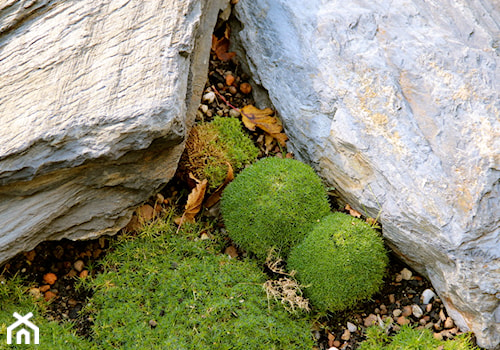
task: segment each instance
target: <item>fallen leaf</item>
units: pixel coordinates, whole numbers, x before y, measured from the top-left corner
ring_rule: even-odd
[[[282,126],[278,122],[277,118],[272,116],[274,112],[271,108],[259,109],[252,105],[247,105],[240,110],[242,116],[242,120],[245,126],[251,131],[255,131],[257,127],[270,134],[282,132]]]
[[[282,132],[283,128],[279,119],[272,115],[274,114],[273,109],[267,108],[263,109],[259,109],[252,105],[248,105],[239,110],[242,115],[242,121],[247,129],[254,131],[258,128],[262,130],[270,135],[274,138],[283,146],[285,145],[285,141],[289,138]]]
[[[225,180],[207,200],[205,203],[205,208],[209,208],[216,204],[221,198],[222,192],[227,185],[228,184],[234,179],[234,174],[233,169],[230,163],[226,162],[228,166],[228,171]]]
[[[221,61],[226,62],[236,55],[236,53],[234,52],[228,52],[229,47],[230,43],[228,38],[225,36],[219,39],[214,35],[212,37],[212,50]]]
[[[149,221],[153,219],[155,215],[155,211],[151,205],[147,204],[141,206],[136,209],[136,213],[138,217],[140,222],[145,222]]]
[[[265,149],[266,154],[267,154],[272,150],[274,146],[274,142],[272,142],[276,139],[270,134],[265,133],[264,143]]]
[[[197,182],[196,186],[191,192],[188,196],[187,202],[186,204],[184,213],[180,221],[180,225],[184,222],[195,222],[195,216],[201,209],[202,204],[206,190],[208,182],[206,179],[200,182],[190,173],[189,176]]]
[[[360,213],[354,209],[348,204],[346,204],[345,209],[345,210],[349,211],[349,214],[354,217],[359,218],[361,217],[361,213]]]

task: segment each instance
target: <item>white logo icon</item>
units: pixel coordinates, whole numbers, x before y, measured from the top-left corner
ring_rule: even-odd
[[[32,323],[28,319],[34,315],[30,312],[24,316],[19,315],[17,312],[13,312],[13,316],[18,319],[18,320],[11,325],[7,328],[7,344],[12,344],[12,334],[13,330],[20,326],[21,324],[26,326],[33,330],[34,334],[34,344],[39,344],[39,328]],[[16,344],[23,344],[23,336],[24,338],[24,344],[30,344],[31,335],[29,330],[25,329],[26,328],[22,328],[17,331],[16,338]]]

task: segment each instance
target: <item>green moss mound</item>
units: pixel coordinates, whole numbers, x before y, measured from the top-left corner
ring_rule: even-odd
[[[388,260],[382,239],[376,231],[363,221],[342,213],[334,213],[325,217],[306,237],[303,242],[291,251],[288,262],[289,269],[297,270],[297,277],[301,284],[308,287],[304,289],[305,294],[316,308],[322,311],[339,311],[353,306],[359,301],[369,297],[380,289]]]
[[[261,260],[265,259],[270,249],[275,247],[284,258],[291,248],[300,242],[310,230],[315,223],[330,212],[330,208],[326,191],[319,178],[309,166],[293,159],[265,158],[243,170],[228,186],[223,193],[221,204],[221,210],[229,235],[234,242],[245,250],[254,254]]]
[[[360,344],[359,350],[474,350],[479,348],[473,346],[469,334],[462,334],[456,337],[452,340],[439,340],[435,338],[430,330],[424,329],[415,329],[405,324],[398,333],[391,337],[386,334],[384,330],[376,326],[369,327],[366,332],[367,339]]]
[[[165,226],[158,230],[158,226],[142,237],[120,245],[105,261],[106,272],[97,276],[91,283],[96,291],[87,310],[94,313],[94,338],[101,349],[301,349],[312,349],[313,343],[309,324],[305,319],[293,318],[279,305],[272,301],[268,302],[263,286],[265,276],[255,263],[250,261],[241,261],[213,253],[219,250],[218,244],[208,240],[196,240],[202,230],[186,223],[178,236],[170,226]]]
[[[229,163],[235,172],[256,160],[259,151],[250,138],[244,133],[240,120],[233,118],[215,117],[213,121],[209,123],[203,123],[193,127],[186,143],[186,148],[181,160],[180,165],[183,169],[185,173],[192,172],[199,180],[207,179],[210,188],[216,188],[222,184],[228,172],[228,165]]]

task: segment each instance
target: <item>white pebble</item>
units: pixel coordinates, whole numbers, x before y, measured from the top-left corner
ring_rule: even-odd
[[[350,322],[347,322],[347,329],[352,333],[353,333],[357,331],[357,326]]]
[[[399,273],[401,273],[402,279],[406,280],[410,280],[412,276],[412,272],[409,269],[405,268]]]
[[[200,110],[204,113],[206,113],[207,112],[209,107],[207,105],[203,104],[200,105]]]
[[[431,289],[425,289],[422,293],[422,303],[424,304],[428,304],[436,295]]]
[[[412,304],[412,311],[414,317],[419,318],[423,316],[423,311],[418,305],[414,304],[413,306]]]
[[[203,95],[203,101],[207,101],[208,103],[212,103],[215,99],[216,96],[214,92],[210,91],[212,92],[209,92]]]

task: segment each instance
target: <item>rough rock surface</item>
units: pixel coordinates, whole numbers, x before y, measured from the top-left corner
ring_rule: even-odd
[[[412,266],[429,277],[456,323],[463,329],[474,331],[481,346],[492,348],[500,342],[500,117],[500,35],[500,6],[497,0],[420,1],[378,2],[363,0],[353,2],[310,0],[256,0],[238,2],[235,13],[242,24],[239,36],[247,54],[248,64],[256,82],[268,90],[270,99],[281,115],[292,147],[298,157],[314,165],[329,184],[335,186],[344,200],[364,214],[375,217],[379,214],[385,236],[391,247]]]
[[[61,1],[4,1],[0,5],[0,181],[0,263],[18,252],[30,249],[43,240],[64,238],[83,239],[105,234],[113,234],[127,223],[134,208],[172,177],[183,149],[183,140],[194,119],[206,77],[212,32],[220,9],[227,6],[228,0],[167,0],[145,1],[137,0]]]

